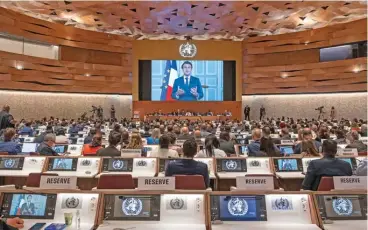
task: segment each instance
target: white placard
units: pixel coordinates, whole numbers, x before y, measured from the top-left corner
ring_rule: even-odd
[[[335,176],[337,177],[333,177],[334,185],[335,190],[349,190],[356,189],[363,190],[367,190],[367,177],[365,176]]]
[[[138,180],[138,190],[175,190],[175,177],[139,177]]]
[[[140,149],[121,149],[121,156],[126,157],[141,157],[141,154],[142,150]]]
[[[354,148],[346,148],[342,150],[342,154],[340,155],[345,156],[358,156],[358,152],[356,148],[352,149]]]
[[[40,183],[40,188],[45,189],[77,189],[77,177],[61,176],[41,176]]]
[[[270,137],[273,138],[279,138],[280,137],[279,134],[270,134]]]
[[[273,176],[244,176],[240,177],[236,177],[236,181],[237,189],[250,190],[274,190],[274,185]]]
[[[281,145],[294,145],[294,140],[281,140]]]
[[[176,140],[176,145],[183,145],[186,140],[180,139],[178,140]]]

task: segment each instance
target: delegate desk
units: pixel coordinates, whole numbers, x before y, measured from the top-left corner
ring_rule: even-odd
[[[76,212],[80,211],[80,230],[89,230],[94,229],[98,206],[99,194],[95,193],[35,193],[28,193],[17,190],[16,192],[2,193],[1,198],[1,209],[0,214],[7,218],[19,217],[24,219],[24,229],[31,229],[32,226],[37,223],[47,223],[39,229],[44,229],[52,223],[57,223],[61,224],[65,223],[64,214],[66,212],[73,214],[73,220],[72,225],[66,228],[71,230],[77,229]],[[26,203],[29,199],[30,207],[34,207],[27,210]]]
[[[206,197],[205,192],[197,191],[147,191],[128,190],[124,191],[103,193],[103,197],[100,212],[99,225],[98,230],[128,229],[141,230],[194,230],[206,230]]]
[[[4,156],[0,157],[0,177],[4,179],[2,179],[2,185],[17,185],[22,186],[26,184],[27,177],[31,173],[41,173],[43,170],[46,157],[40,156],[20,156],[15,155],[13,156]]]
[[[101,175],[126,174],[131,174],[134,179],[136,179],[139,177],[152,177],[156,176],[157,172],[157,158],[133,158],[115,157],[113,158],[102,158],[102,162],[100,172],[95,178],[99,178]]]
[[[48,157],[45,173],[55,173],[61,176],[76,176],[78,179],[77,184],[80,190],[90,190],[97,185],[97,179],[94,178],[98,173],[100,166],[100,157]]]
[[[271,191],[267,193],[238,191],[231,192],[212,192],[210,195],[210,217],[212,230],[231,230],[258,229],[277,230],[281,229],[294,230],[315,230],[319,229],[312,196],[310,193],[304,193],[294,192],[296,193]]]
[[[316,192],[314,195],[317,208],[318,212],[317,212],[319,220],[323,229],[328,230],[344,230],[348,229],[361,230],[367,230],[367,191],[332,191],[330,192]]]
[[[231,186],[236,186],[236,177],[243,177],[246,175],[273,175],[270,165],[270,158],[263,157],[257,158],[246,158],[242,157],[240,158],[216,158],[216,174],[218,178],[218,186],[215,190],[225,191],[229,191]]]
[[[147,116],[147,119],[150,120],[154,120],[158,119],[163,120],[182,120],[199,121],[197,120],[205,121],[207,120],[212,121],[216,121],[221,120],[219,121],[225,120],[232,119],[232,116],[168,116],[164,115],[166,116]]]

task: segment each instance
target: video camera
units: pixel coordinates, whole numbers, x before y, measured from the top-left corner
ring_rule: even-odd
[[[324,107],[325,106],[321,106],[315,109],[316,110],[322,110]]]

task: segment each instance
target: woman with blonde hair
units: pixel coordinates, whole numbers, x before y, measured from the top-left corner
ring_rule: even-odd
[[[154,128],[152,131],[151,137],[148,137],[147,140],[147,144],[150,145],[157,145],[159,144],[160,130],[159,128]]]
[[[130,141],[126,148],[127,149],[142,149],[143,147],[142,139],[139,133],[132,133],[130,139]]]

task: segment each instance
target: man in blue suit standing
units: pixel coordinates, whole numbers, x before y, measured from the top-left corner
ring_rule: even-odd
[[[191,76],[192,68],[192,63],[188,61],[185,61],[182,65],[181,69],[182,68],[184,75],[181,77],[177,78],[174,82],[173,88],[172,95],[171,95],[173,99],[185,101],[195,101],[199,100],[204,97],[203,96],[203,91],[202,86],[200,81],[198,77]]]

